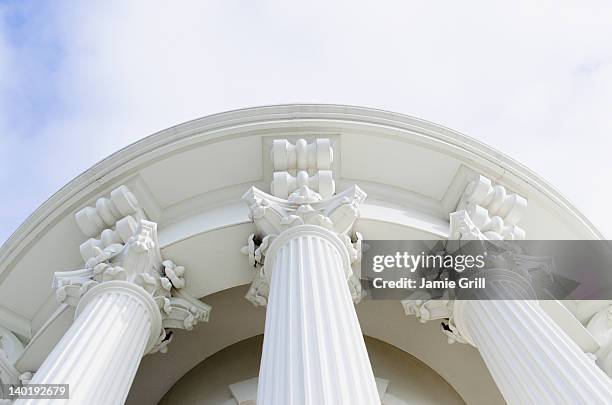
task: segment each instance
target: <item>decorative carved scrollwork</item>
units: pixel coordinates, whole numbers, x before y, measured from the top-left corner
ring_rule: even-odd
[[[150,295],[157,305],[162,316],[162,328],[159,332],[158,344],[149,352],[165,352],[172,335],[169,329],[192,329],[196,323],[209,321],[211,307],[185,292],[185,267],[176,264],[171,260],[163,260],[157,236],[157,224],[146,220],[135,197],[124,185],[112,192],[109,199],[99,199],[95,208],[89,207],[78,212],[76,216],[78,225],[90,237],[94,231],[101,233],[98,239],[91,238],[80,247],[85,261],[85,268],[67,272],[55,272],[53,284],[58,301],[76,307],[81,297],[95,285],[115,280],[125,281],[138,285]],[[110,225],[115,219],[114,228],[101,229],[106,225]],[[122,214],[126,216],[117,220]],[[135,218],[141,218],[136,222]]]
[[[527,199],[519,195],[508,192],[505,187],[493,184],[490,179],[480,175],[470,181],[457,205],[457,210],[449,214],[450,229],[449,240],[513,240],[525,238],[525,231],[516,225],[527,207]],[[454,298],[448,296],[448,291],[442,298],[434,299],[425,292],[417,291],[401,302],[406,315],[414,315],[422,322],[440,319],[442,332],[446,335],[449,343],[468,343],[456,328],[453,312]]]
[[[511,193],[502,185],[494,185],[491,180],[483,176],[479,175],[469,182],[457,206],[456,212],[465,211],[469,216],[473,224],[483,235],[486,240],[512,240],[525,238],[525,231],[517,225],[527,207],[527,199],[517,194]]]
[[[316,225],[333,231],[345,245],[352,265],[356,269],[361,258],[361,235],[353,232],[353,226],[359,215],[359,207],[367,195],[356,186],[334,195],[335,188],[330,170],[333,159],[333,152],[329,139],[318,139],[309,145],[305,140],[300,140],[294,145],[285,140],[274,140],[272,154],[275,172],[271,195],[255,188],[248,190],[243,197],[250,210],[250,217],[256,225],[257,233],[249,236],[247,243],[240,251],[248,257],[249,264],[255,268],[255,274],[246,298],[257,306],[266,306],[269,289],[267,278],[264,272],[264,264],[267,249],[276,236],[290,228],[301,225]],[[347,281],[353,301],[357,303],[362,299],[361,283],[354,271]]]

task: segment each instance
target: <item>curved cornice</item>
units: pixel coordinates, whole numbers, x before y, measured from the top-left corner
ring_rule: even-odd
[[[255,107],[226,112],[197,119],[157,132],[118,151],[90,168],[63,187],[32,213],[0,248],[0,274],[44,230],[55,223],[68,211],[75,210],[88,198],[96,194],[99,188],[142,167],[152,160],[174,153],[192,144],[216,138],[226,129],[257,124],[299,120],[315,122],[344,123],[379,129],[384,128],[406,131],[421,137],[423,141],[441,143],[451,148],[466,159],[493,167],[499,178],[513,178],[537,190],[567,213],[572,215],[596,238],[602,238],[601,234],[586,217],[579,212],[565,197],[539,176],[519,163],[498,151],[463,134],[430,122],[401,114],[368,108],[338,105],[304,104]]]

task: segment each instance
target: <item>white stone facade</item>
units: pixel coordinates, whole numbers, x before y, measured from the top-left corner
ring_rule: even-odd
[[[206,386],[210,404],[365,404],[431,403],[442,394],[412,394],[403,378],[416,378],[409,369],[389,368],[391,348],[369,353],[363,336],[400,351],[428,370],[423,386],[438,385],[446,397],[472,404],[508,403],[513,404],[612,403],[612,301],[591,302],[483,301],[432,300],[422,293],[394,302],[363,301],[358,272],[363,239],[601,239],[601,235],[581,214],[537,176],[492,150],[457,133],[417,119],[356,107],[312,105],[290,105],[241,110],[193,121],[145,139],[113,155],[70,183],[36,211],[0,250],[0,378],[4,384],[70,383],[70,404],[155,404],[195,395],[199,385]],[[233,365],[224,376],[210,376],[182,391],[192,370],[226,351],[240,353],[240,342],[264,334],[259,375]],[[16,404],[44,402],[21,399]]]

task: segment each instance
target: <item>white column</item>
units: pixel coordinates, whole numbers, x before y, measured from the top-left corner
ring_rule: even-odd
[[[535,300],[481,300],[479,301],[456,301],[454,309],[455,321],[462,336],[479,349],[481,355],[508,404],[536,404],[540,405],[553,404],[612,404],[612,381],[554,322],[540,307]]]
[[[268,250],[264,271],[271,280],[266,319],[263,353],[260,370],[257,403],[267,405],[371,405],[381,404],[361,331],[347,283],[347,271],[350,275],[350,261],[346,247],[335,233],[321,227],[312,225],[301,225],[284,231],[273,241]]]
[[[120,404],[124,403],[142,357],[156,342],[161,325],[161,316],[155,301],[143,288],[125,281],[110,281],[95,286],[84,295],[79,303],[75,321],[38,370],[30,383],[39,384],[69,384],[70,400],[45,400],[44,404]],[[41,400],[17,400],[16,405],[35,404]]]

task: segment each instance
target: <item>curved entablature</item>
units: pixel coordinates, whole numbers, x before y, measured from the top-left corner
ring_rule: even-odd
[[[329,105],[286,105],[253,108],[223,113],[188,122],[162,131],[135,143],[110,156],[79,176],[55,194],[30,216],[2,247],[0,251],[0,274],[9,266],[11,261],[49,226],[75,207],[82,206],[106,190],[110,190],[135,173],[162,160],[188,152],[206,144],[212,145],[225,139],[268,133],[266,137],[277,138],[297,132],[312,135],[331,134],[332,138],[353,133],[358,139],[368,135],[380,141],[380,146],[359,151],[355,149],[369,139],[359,139],[342,149],[350,149],[352,153],[351,162],[365,163],[362,154],[373,153],[394,145],[383,140],[391,138],[446,155],[492,179],[502,180],[515,186],[516,192],[522,189],[535,190],[568,215],[573,216],[575,222],[594,237],[600,236],[599,232],[565,199],[548,184],[532,172],[499,152],[459,133],[429,122],[399,114],[366,108]],[[402,163],[393,161],[401,151],[388,150],[387,160],[379,162],[383,172],[392,163]],[[423,177],[425,173],[414,170],[412,179]],[[159,215],[164,203],[161,207],[147,207]],[[248,151],[255,155],[261,154],[260,148]],[[236,163],[238,159],[235,152],[232,158],[223,157]],[[245,142],[247,148],[258,144]],[[265,165],[273,164],[259,161]]]
[[[147,352],[165,351],[170,329],[191,329],[197,321],[208,321],[211,308],[198,299],[238,286],[253,283],[246,297],[257,305],[266,305],[271,269],[265,268],[264,258],[277,237],[291,227],[324,227],[326,240],[339,251],[354,302],[360,301],[359,283],[352,279],[351,266],[359,261],[361,235],[368,239],[407,239],[472,238],[495,239],[601,239],[597,230],[560,195],[533,173],[498,152],[460,134],[428,122],[396,114],[357,107],[317,105],[290,105],[253,108],[216,115],[183,124],[150,136],[114,154],[72,181],[42,205],[0,249],[0,327],[29,345],[9,361],[0,356],[0,363],[13,380],[19,372],[35,370],[71,321],[74,309],[93,289],[122,282],[145,289],[144,306],[152,309],[151,335],[146,346]],[[450,302],[432,302],[422,298],[404,303],[406,311],[423,319],[447,319],[445,331],[450,340],[474,343],[457,331]],[[53,279],[56,293],[50,288]]]

